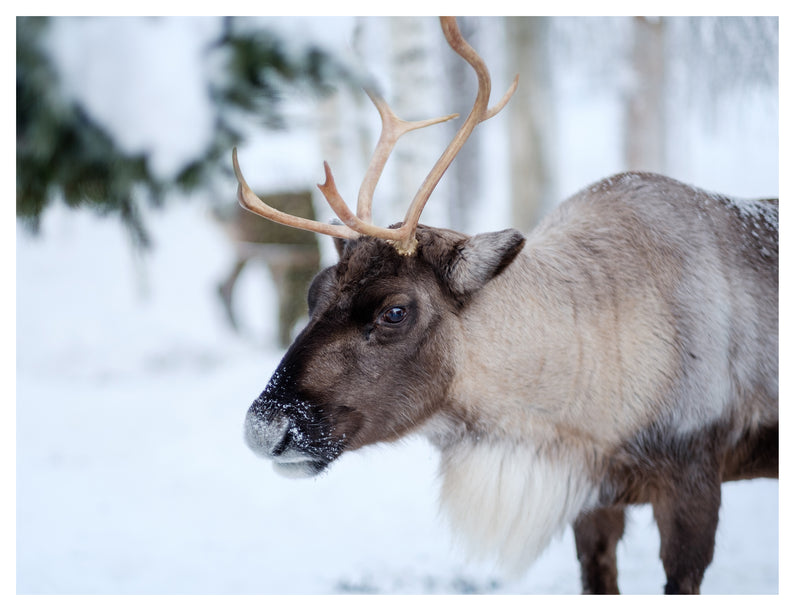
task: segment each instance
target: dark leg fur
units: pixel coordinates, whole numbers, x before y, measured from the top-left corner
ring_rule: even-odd
[[[778,478],[778,427],[777,423],[747,432],[731,450],[718,446],[726,439],[716,434],[713,428],[699,436],[664,442],[643,440],[631,443],[631,451],[624,454],[628,461],[642,462],[641,445],[650,443],[645,453],[646,460],[662,464],[647,468],[624,466],[610,470],[606,480],[606,502],[619,505],[588,512],[577,519],[573,525],[584,593],[610,594],[619,592],[617,581],[616,546],[624,531],[624,504],[651,503],[661,538],[660,555],[667,578],[665,593],[699,593],[701,582],[713,556],[720,503],[722,482],[763,477]]]
[[[583,594],[619,594],[617,579],[616,546],[624,531],[624,510],[621,506],[594,510],[579,517],[573,525],[578,557],[581,567]]]
[[[720,501],[720,479],[716,471],[700,470],[684,470],[655,496],[652,502],[654,515],[661,537],[660,555],[667,578],[665,594],[698,594],[705,571],[713,556]]]
[[[778,478],[778,441],[779,433],[778,424],[772,426],[763,427],[742,439],[739,446],[726,457],[723,475],[723,481],[759,478],[763,477],[770,478]]]

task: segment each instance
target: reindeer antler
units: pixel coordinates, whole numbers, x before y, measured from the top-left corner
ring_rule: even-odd
[[[479,55],[462,37],[454,17],[441,17],[440,21],[445,36],[450,46],[473,67],[478,78],[478,93],[471,112],[421,185],[410,205],[402,225],[394,229],[378,227],[371,223],[371,207],[374,190],[393,148],[401,136],[407,132],[456,118],[457,114],[415,122],[407,122],[398,118],[383,99],[376,93],[368,88],[367,93],[377,108],[382,122],[381,135],[372,156],[358,195],[357,214],[353,214],[338,192],[329,165],[324,163],[326,182],[318,186],[336,215],[346,225],[332,225],[293,216],[274,209],[255,195],[245,181],[240,170],[235,148],[233,154],[234,170],[239,183],[238,198],[243,207],[270,220],[286,225],[346,239],[367,235],[392,241],[400,254],[409,255],[414,253],[417,244],[415,236],[416,228],[423,209],[434,189],[477,124],[494,116],[505,106],[517,88],[518,75],[501,100],[493,108],[488,108],[491,85],[488,69]]]

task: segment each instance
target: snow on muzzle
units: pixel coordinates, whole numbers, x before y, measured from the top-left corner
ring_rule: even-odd
[[[247,413],[244,427],[245,441],[253,452],[272,461],[277,472],[288,477],[304,477],[313,476],[323,471],[343,451],[341,441],[334,439],[320,407],[287,394],[272,379],[263,392],[252,404]]]

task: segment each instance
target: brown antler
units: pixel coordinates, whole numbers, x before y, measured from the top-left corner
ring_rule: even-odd
[[[234,172],[239,183],[237,194],[240,205],[246,209],[254,213],[278,223],[285,225],[345,239],[356,238],[360,235],[346,226],[324,223],[291,215],[278,210],[263,202],[251,189],[244,178],[238,163],[237,151],[234,147],[232,156]]]
[[[342,238],[353,239],[363,234],[392,241],[400,254],[411,255],[416,249],[415,231],[422,211],[437,184],[477,124],[494,116],[505,106],[517,87],[518,75],[499,103],[488,109],[491,84],[489,73],[482,59],[462,37],[456,23],[455,17],[441,17],[440,21],[445,36],[450,46],[472,66],[478,76],[478,94],[471,112],[420,187],[411,204],[402,225],[394,229],[378,227],[371,223],[371,206],[375,188],[393,148],[401,136],[409,131],[453,119],[457,114],[416,122],[407,122],[398,118],[383,99],[373,91],[366,90],[381,116],[382,131],[358,194],[357,214],[353,214],[337,191],[329,165],[324,163],[326,182],[318,186],[336,215],[346,225],[332,225],[288,215],[269,206],[254,194],[245,181],[240,170],[235,148],[233,154],[234,170],[239,183],[238,198],[243,207],[264,217],[282,224]]]

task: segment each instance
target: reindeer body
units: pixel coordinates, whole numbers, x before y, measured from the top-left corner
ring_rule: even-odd
[[[475,126],[500,111],[514,92],[516,80],[498,104],[489,109],[490,79],[485,64],[461,36],[454,18],[440,19],[448,44],[474,68],[479,83],[474,107],[416,194],[403,223],[387,229],[370,224],[372,192],[394,145],[403,133],[453,117],[405,123],[374,92],[369,92],[384,124],[353,213],[339,195],[328,164],[322,192],[343,224],[330,225],[288,215],[260,200],[247,185],[233,152],[241,205],[270,220],[336,237],[341,261],[317,275],[309,289],[309,321],[246,416],[245,437],[249,446],[289,477],[322,473],[342,453],[421,431],[441,450],[442,503],[456,529],[476,552],[496,556],[513,570],[523,571],[565,525],[573,524],[585,592],[617,592],[616,545],[624,530],[624,506],[651,502],[661,537],[661,557],[667,577],[666,592],[697,592],[713,553],[722,481],[778,474],[778,201],[739,201],[701,191],[660,175],[628,172],[599,182],[561,204],[527,239],[514,229],[472,236],[416,225],[429,195]]]
[[[340,264],[321,273],[310,289],[311,320],[247,415],[247,441],[255,451],[273,459],[282,473],[317,474],[344,451],[422,431],[441,451],[442,503],[456,529],[476,552],[496,555],[514,571],[523,571],[565,525],[575,523],[586,591],[616,591],[616,567],[612,549],[622,532],[622,505],[651,502],[659,525],[669,591],[696,592],[712,556],[721,481],[777,474],[778,379],[777,366],[777,204],[773,201],[732,201],[657,175],[628,173],[603,181],[563,203],[526,241],[514,229],[470,238],[450,231],[419,227],[420,254],[407,258],[379,239],[364,237],[343,246]],[[376,321],[386,309],[408,308],[402,329]],[[582,539],[599,537],[582,550]]]

